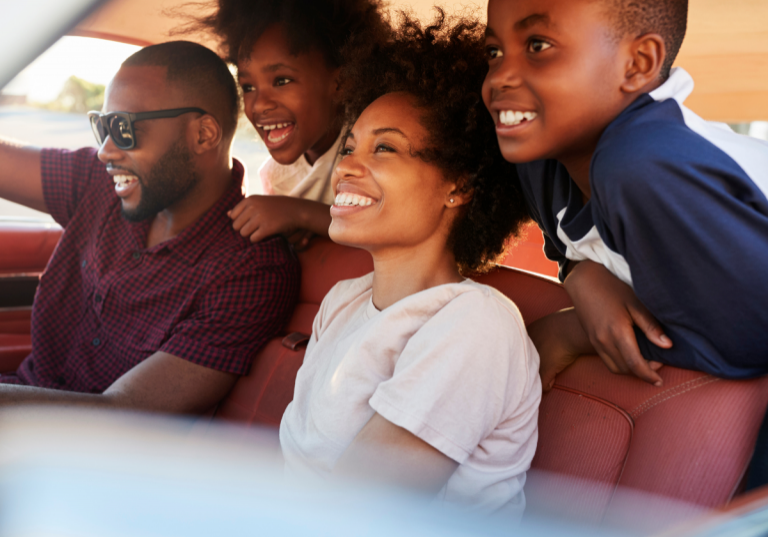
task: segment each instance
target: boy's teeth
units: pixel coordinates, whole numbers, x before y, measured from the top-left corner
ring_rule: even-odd
[[[517,125],[525,121],[530,121],[537,117],[537,113],[530,111],[523,112],[519,111],[506,110],[499,113],[499,119],[502,124],[506,126],[512,126]]]
[[[363,206],[363,207],[372,205],[377,200],[363,196],[351,193],[338,193],[335,199],[334,205],[339,206]]]

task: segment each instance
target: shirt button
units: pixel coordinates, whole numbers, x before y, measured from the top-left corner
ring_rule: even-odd
[[[83,259],[81,263],[81,267],[84,268],[87,266],[87,260]]]
[[[139,260],[141,257],[141,252],[137,251],[133,252],[132,256],[134,260]]]
[[[100,294],[96,294],[95,297],[95,302],[97,303],[101,303],[102,301],[102,296]]]
[[[55,382],[60,385],[62,385],[66,384],[66,381],[64,377],[62,376],[60,376],[56,378]]]
[[[99,338],[94,338],[92,341],[93,346],[97,346],[100,345],[101,342]]]

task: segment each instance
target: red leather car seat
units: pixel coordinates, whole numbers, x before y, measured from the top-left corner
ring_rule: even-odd
[[[228,396],[219,406],[215,417],[246,423],[278,425],[285,409],[292,399],[295,377],[303,359],[306,340],[293,341],[288,337],[272,339],[255,359],[250,373],[238,381]],[[340,280],[358,277],[371,272],[373,268],[371,256],[366,251],[340,246],[328,240],[315,239],[310,249],[298,254],[302,268],[301,289],[298,303],[287,327],[287,334],[311,334],[313,320],[325,295]]]
[[[53,224],[12,224],[0,224],[0,250],[3,254],[0,258],[0,274],[14,274],[41,273],[45,268],[63,232],[60,226]]]
[[[553,511],[591,522],[609,521],[637,515],[617,491],[618,486],[649,492],[699,505],[715,507],[727,503],[735,493],[748,464],[760,422],[768,402],[768,378],[749,381],[726,381],[697,372],[668,367],[660,370],[665,385],[658,389],[637,379],[611,374],[597,357],[584,357],[559,376],[554,389],[543,396],[539,425],[539,445],[526,488],[529,512]],[[257,357],[249,375],[239,380],[229,397],[220,406],[217,417],[249,424],[278,425],[285,408],[293,396],[293,384],[305,352],[294,337],[271,341]],[[368,253],[340,246],[327,241],[318,241],[300,256],[303,269],[301,299],[287,330],[308,334],[322,298],[337,280],[363,275],[373,269]],[[477,280],[494,286],[515,301],[527,323],[571,304],[557,280],[503,267]]]
[[[62,234],[62,229],[55,224],[39,223],[41,224],[5,223],[0,225],[0,280],[7,278],[12,281],[21,278],[36,278],[43,272]],[[31,307],[16,307],[10,308],[0,307],[0,373],[13,373],[20,363],[31,351],[30,327]]]

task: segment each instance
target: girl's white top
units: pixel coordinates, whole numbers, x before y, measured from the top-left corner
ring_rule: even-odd
[[[332,147],[310,166],[303,154],[291,165],[280,165],[271,156],[263,163],[258,172],[264,194],[271,195],[282,195],[322,202],[330,206],[333,202],[334,195],[331,183],[331,176],[337,162],[339,148],[341,141],[341,134]]]

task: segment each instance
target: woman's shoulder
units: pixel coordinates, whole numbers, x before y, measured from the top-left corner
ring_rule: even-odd
[[[497,347],[515,347],[528,342],[527,332],[521,315],[515,304],[504,295],[492,287],[469,280],[463,282],[440,285],[414,294],[383,310],[381,322],[399,325],[404,323],[413,330],[449,339],[456,338],[486,341],[490,345]]]
[[[332,296],[336,298],[347,296],[357,296],[372,288],[373,278],[373,271],[363,276],[356,278],[348,279],[339,281],[332,287],[327,296],[328,297]]]
[[[409,309],[422,307],[426,304],[430,304],[436,315],[439,311],[443,314],[455,312],[464,315],[471,315],[474,322],[484,322],[508,327],[510,322],[523,326],[523,319],[516,305],[502,293],[490,286],[467,279],[459,283],[441,285],[411,296],[411,303],[403,300],[403,307]]]
[[[323,308],[333,310],[342,308],[362,295],[371,292],[373,279],[373,274],[372,272],[361,277],[339,281],[333,286],[323,299]]]

